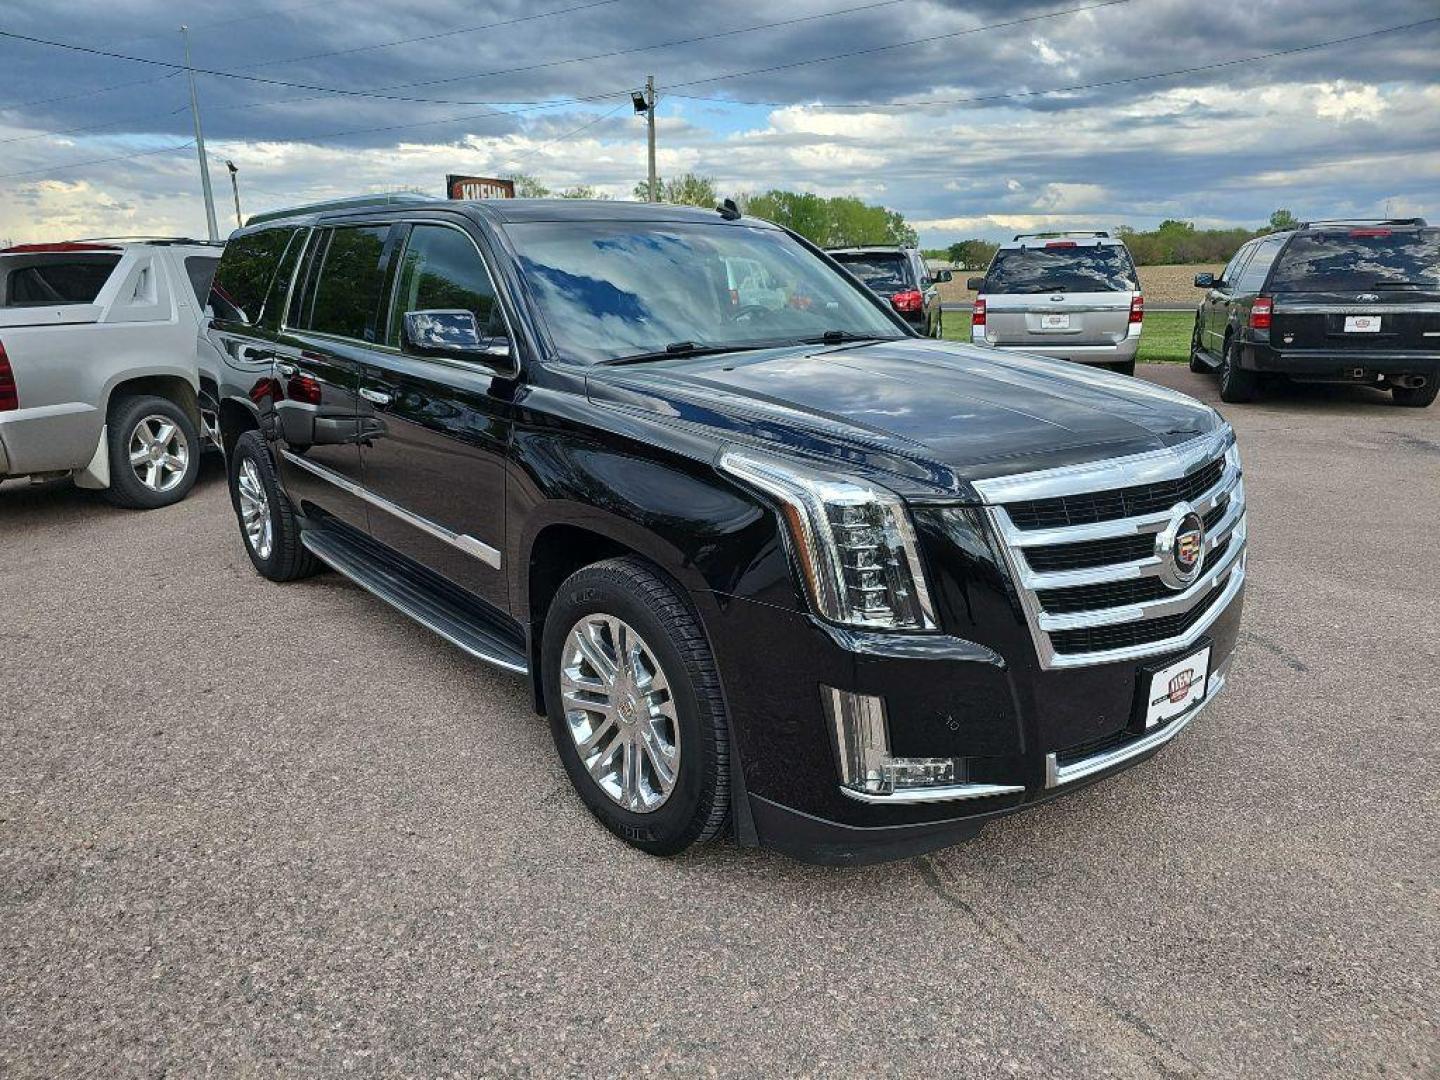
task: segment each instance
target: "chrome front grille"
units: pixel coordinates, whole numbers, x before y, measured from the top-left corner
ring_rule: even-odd
[[[1092,464],[976,482],[992,525],[1001,541],[1043,668],[1065,668],[1134,659],[1182,649],[1199,639],[1239,591],[1245,573],[1246,541],[1245,497],[1240,463],[1229,428],[1168,450]],[[1156,543],[1177,506],[1188,504],[1204,522],[1203,562],[1196,580],[1177,590],[1161,579],[1165,564]]]

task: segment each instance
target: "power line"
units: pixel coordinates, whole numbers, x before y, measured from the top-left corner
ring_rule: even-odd
[[[518,158],[513,159],[518,165],[529,161],[542,151],[557,143],[565,141],[583,132],[609,118],[629,103],[628,99],[604,113],[573,129],[551,139]]]
[[[1439,22],[1440,16],[1310,44],[1212,63],[1082,84],[1027,91],[1018,91],[959,98],[932,99],[889,103],[822,103],[756,101],[671,93],[670,96],[691,100],[715,101],[729,104],[774,107],[793,107],[847,109],[888,109],[940,105],[981,103],[1108,87],[1212,70],[1325,48]],[[673,85],[688,85],[717,80],[694,80]],[[757,72],[743,72],[717,78],[730,78]]]
[[[4,111],[98,95],[114,90],[160,82],[180,75],[184,69],[182,65],[174,65],[177,69],[166,74],[139,80],[133,80],[96,89],[42,99],[0,104],[0,111]],[[4,31],[0,31],[0,36],[4,35]]]
[[[47,175],[51,173],[98,164],[113,162],[160,154],[187,151],[196,145],[192,140],[181,145],[161,148],[104,158],[73,162],[39,169],[0,174],[0,179],[8,179],[36,175]]]
[[[460,28],[381,43],[338,50],[327,51],[267,61],[245,66],[240,70],[253,70],[258,68],[379,50],[404,45],[434,40],[533,21],[558,15],[575,13],[620,2],[620,0],[591,0],[587,2],[569,7],[538,12],[480,25]]]
[[[0,139],[0,145],[33,140],[42,138],[100,131],[158,117],[174,116],[189,109],[187,104],[168,111],[143,114],[137,117],[132,117],[96,125],[88,125],[50,131],[40,131],[29,134]]]

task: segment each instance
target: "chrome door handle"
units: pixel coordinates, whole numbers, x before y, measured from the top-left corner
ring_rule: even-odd
[[[380,406],[388,406],[393,400],[393,396],[388,393],[368,388],[362,388],[359,393],[364,399]]]
[[[276,369],[280,375],[288,378],[295,375],[298,370],[295,365],[282,362],[277,364]]]

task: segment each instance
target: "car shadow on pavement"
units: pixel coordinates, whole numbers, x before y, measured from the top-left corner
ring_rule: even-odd
[[[47,518],[56,519],[79,514],[88,516],[100,514],[122,516],[153,511],[136,511],[115,506],[108,501],[102,492],[78,488],[69,477],[34,482],[24,477],[0,482],[0,525],[10,520],[18,521],[23,518],[27,526],[43,524]],[[225,465],[218,454],[207,453],[202,458],[195,486],[186,500],[226,482]]]

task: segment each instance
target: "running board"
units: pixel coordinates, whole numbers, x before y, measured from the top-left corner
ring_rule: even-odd
[[[1201,349],[1196,351],[1199,357],[1202,361],[1213,369],[1218,369],[1221,365],[1221,359],[1213,356],[1208,350]]]
[[[527,673],[528,664],[522,640],[474,603],[469,603],[426,579],[431,575],[413,571],[399,562],[379,557],[366,542],[353,540],[335,530],[314,528],[301,531],[302,544],[325,564],[475,658],[516,673]]]

